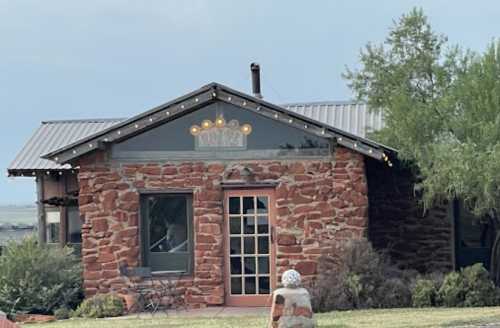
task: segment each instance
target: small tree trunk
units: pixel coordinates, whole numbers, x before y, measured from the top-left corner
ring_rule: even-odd
[[[495,232],[495,236],[491,251],[490,260],[490,274],[492,279],[496,285],[500,285],[500,228],[497,214],[495,210],[492,210],[490,217],[490,221]]]

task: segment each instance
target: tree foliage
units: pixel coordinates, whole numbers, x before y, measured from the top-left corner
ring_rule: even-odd
[[[482,55],[447,45],[447,38],[434,32],[422,10],[414,9],[394,23],[385,42],[377,46],[370,44],[361,52],[361,70],[348,70],[345,76],[359,98],[366,101],[372,109],[383,111],[386,127],[381,131],[374,134],[375,138],[398,149],[398,158],[415,165],[422,181],[417,187],[423,191],[424,203],[429,206],[437,202],[459,198],[479,216],[489,215],[495,217],[500,208],[500,43],[492,43]]]

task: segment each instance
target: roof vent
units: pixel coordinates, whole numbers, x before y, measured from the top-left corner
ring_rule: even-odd
[[[262,99],[263,98],[261,93],[260,78],[260,68],[259,64],[254,62],[250,65],[252,80],[252,91],[255,97],[258,98]]]

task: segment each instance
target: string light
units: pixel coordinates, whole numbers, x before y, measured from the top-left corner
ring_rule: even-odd
[[[107,142],[110,140],[106,137],[105,139],[104,137],[104,141]]]
[[[140,127],[138,126],[140,125],[136,124],[134,126],[136,129]]]
[[[185,108],[184,104],[182,104],[181,107],[183,110]]]
[[[232,99],[230,96],[226,99],[229,101],[233,100]]]
[[[192,125],[190,129],[190,133],[195,136],[199,134],[201,130],[199,126],[195,125]]]
[[[308,127],[307,123],[306,125],[305,123],[304,128],[307,129]]]
[[[216,126],[220,128],[224,126],[225,125],[225,121],[223,117],[221,116],[219,116],[216,120],[215,122]]]
[[[354,145],[354,148],[357,148],[358,147],[357,143],[354,143],[353,147]]]
[[[75,150],[73,150],[72,153],[75,154],[78,152]]]
[[[149,119],[150,122],[153,122],[153,118],[151,116]]]
[[[206,119],[208,120],[204,120],[201,125],[203,125],[201,126],[205,129],[211,128],[213,124],[210,120]]]
[[[91,147],[92,149],[93,145],[91,143],[88,145],[90,149]]]
[[[252,128],[251,125],[247,124],[245,124],[241,127],[241,131],[244,135],[248,135],[252,132]]]
[[[274,119],[275,117],[277,120],[278,116],[278,113],[275,113],[274,115]]]
[[[246,106],[247,102],[245,101],[243,101],[242,106]]]
[[[119,131],[118,129],[117,134],[120,135],[121,133],[120,129]]]
[[[374,152],[372,151],[374,150],[370,149],[367,151],[371,154]]]
[[[291,118],[287,121],[290,123],[294,122],[293,121],[293,119]]]
[[[337,139],[338,141],[342,141],[343,140],[342,137],[338,137]]]
[[[216,97],[217,95],[214,91],[212,94],[213,97]]]
[[[260,111],[261,107],[259,106],[257,106],[256,109],[258,111]]]
[[[168,112],[167,110],[166,115],[169,116],[170,114],[169,110]]]

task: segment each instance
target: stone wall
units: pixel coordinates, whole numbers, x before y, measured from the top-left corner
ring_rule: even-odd
[[[276,184],[276,195],[277,271],[279,275],[287,269],[294,268],[301,272],[306,279],[315,277],[319,255],[338,248],[349,239],[366,237],[368,204],[363,156],[343,148],[337,148],[333,159],[317,160],[304,160],[221,162],[172,162],[139,164],[121,163],[109,163],[104,152],[94,153],[81,159],[79,175],[80,191],[80,212],[86,218],[82,230],[82,254],[84,269],[84,287],[86,295],[113,292],[129,295],[132,284],[141,282],[121,274],[120,267],[140,267],[139,218],[139,189],[160,190],[171,188],[187,188],[193,190],[194,239],[194,271],[192,276],[183,278],[179,283],[186,300],[190,305],[212,305],[224,303],[224,290],[223,265],[224,259],[223,236],[223,190],[220,182],[240,179],[240,173],[243,168],[248,168],[254,173],[256,182],[272,182]]]
[[[376,249],[387,249],[393,261],[403,268],[415,269],[421,272],[440,271],[450,271],[453,267],[453,227],[451,219],[448,214],[448,207],[444,206],[431,209],[425,212],[414,192],[414,176],[409,170],[396,166],[389,168],[383,163],[367,159],[366,166],[369,194],[369,238]]]

